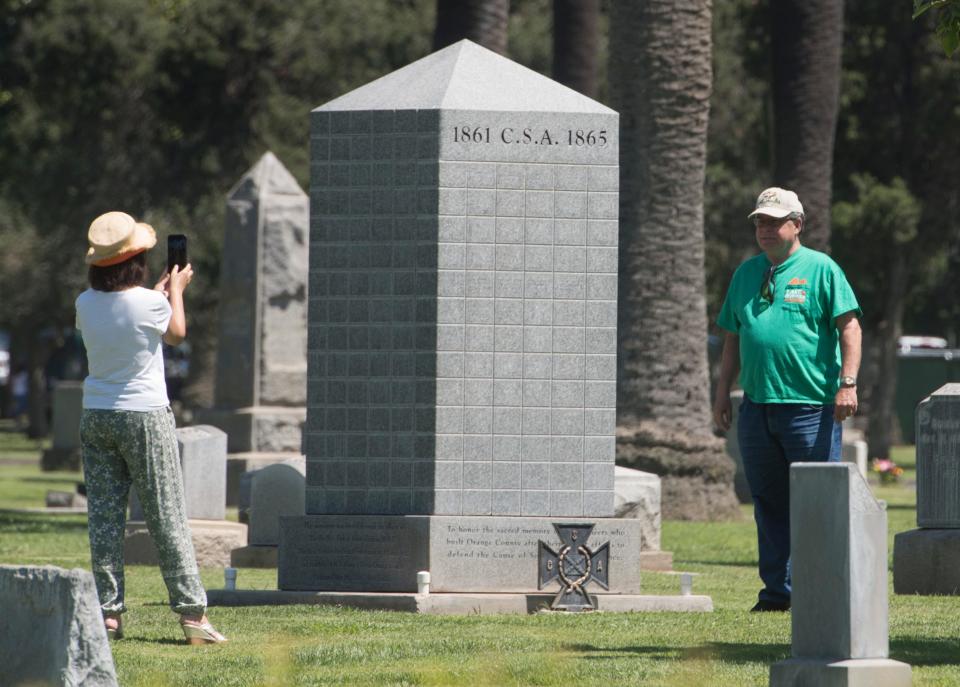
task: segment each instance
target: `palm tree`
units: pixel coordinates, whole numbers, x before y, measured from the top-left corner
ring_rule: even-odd
[[[822,250],[829,250],[831,229],[830,218],[833,154],[838,107],[843,25],[843,0],[771,0],[773,81],[774,141],[774,180],[776,184],[796,191],[803,202],[807,217],[803,238],[804,244]]]
[[[553,78],[563,84],[591,98],[596,98],[598,86],[597,78],[598,66],[598,25],[600,6],[600,0],[553,0]]]
[[[733,490],[734,466],[711,428],[706,342],[707,328],[704,265],[703,209],[707,127],[711,92],[711,0],[616,0],[611,4],[610,55],[610,98],[621,115],[620,274],[618,368],[618,462],[661,475],[663,517],[704,520],[739,517],[739,506]]]
[[[462,39],[466,38],[500,54],[506,54],[507,46],[507,27],[509,11],[509,0],[437,0],[437,15],[433,46],[435,51]]]

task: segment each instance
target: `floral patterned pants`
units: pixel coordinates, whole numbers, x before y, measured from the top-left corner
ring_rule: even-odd
[[[172,411],[168,408],[146,412],[86,409],[82,413],[80,430],[88,504],[88,523],[93,573],[102,609],[105,614],[124,613],[124,557],[123,548],[127,506],[130,487],[134,486],[142,506],[146,523],[157,549],[162,576],[166,585],[172,609],[179,614],[202,615],[206,609],[206,596],[199,575],[191,536],[186,517],[181,470]]]

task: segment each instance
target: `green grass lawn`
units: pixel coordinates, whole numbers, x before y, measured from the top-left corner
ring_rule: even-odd
[[[695,592],[712,596],[716,610],[710,614],[608,614],[438,617],[309,606],[210,609],[211,618],[232,641],[222,646],[184,647],[174,616],[167,609],[162,581],[155,567],[133,566],[127,570],[127,637],[112,644],[122,686],[296,685],[608,685],[718,686],[767,685],[769,665],[790,655],[790,619],[788,614],[748,614],[758,589],[755,535],[750,507],[744,508],[741,522],[711,524],[664,522],[662,548],[674,551],[675,569],[696,572]],[[41,473],[21,459],[39,456],[39,448],[15,435],[0,432],[0,562],[89,568],[85,516],[15,513],[9,509],[41,506],[46,489],[71,488],[79,473]],[[890,656],[914,665],[914,685],[960,685],[960,599],[952,597],[902,597],[891,594],[890,599]],[[913,449],[900,449],[894,458],[908,469],[899,485],[874,489],[888,503],[891,540],[894,533],[915,527]],[[276,589],[276,571],[242,569],[237,582],[240,588]],[[675,575],[643,573],[644,593],[675,594],[679,585]],[[202,570],[207,588],[222,587],[222,570]]]

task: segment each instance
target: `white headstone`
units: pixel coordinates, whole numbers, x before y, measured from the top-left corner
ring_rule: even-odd
[[[842,461],[849,463],[854,464],[864,479],[867,479],[868,473],[868,445],[866,441],[862,440],[855,440],[850,442],[844,441],[842,445]]]
[[[856,467],[849,463],[794,463],[790,469],[790,502],[792,589],[792,639],[793,659],[778,663],[771,668],[771,686],[867,684],[856,680],[870,676],[875,684],[910,686],[910,666],[888,659],[887,537],[887,521],[885,504],[876,500]]]
[[[176,429],[176,434],[182,471],[186,513],[189,519],[224,520],[225,514],[227,434],[215,427],[204,424]],[[130,504],[130,519],[136,521],[144,520],[143,510],[135,489],[131,489]]]
[[[615,489],[614,516],[620,518],[632,518],[641,521],[641,551],[660,550],[661,526],[661,478],[654,474],[616,465],[614,475]]]

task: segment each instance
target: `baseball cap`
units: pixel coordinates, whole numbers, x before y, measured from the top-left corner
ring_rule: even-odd
[[[803,214],[804,210],[795,192],[777,187],[770,187],[761,192],[756,201],[756,209],[748,215],[748,219],[760,214],[778,218],[783,218],[792,213],[798,213]]]

